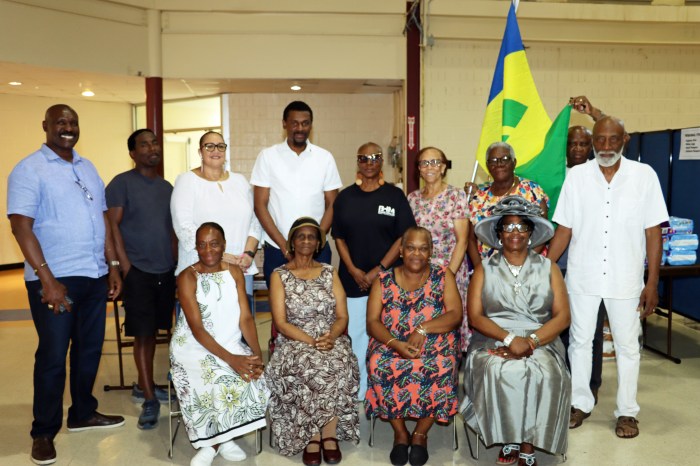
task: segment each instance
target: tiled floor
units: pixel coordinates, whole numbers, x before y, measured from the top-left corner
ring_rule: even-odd
[[[604,380],[598,407],[582,427],[570,432],[567,465],[660,465],[695,464],[694,454],[700,423],[700,325],[676,316],[674,327],[674,354],[682,358],[682,363],[677,365],[647,351],[643,353],[639,400],[642,410],[640,414],[640,437],[630,440],[619,440],[614,435],[614,396],[616,384],[614,361],[604,364]],[[168,441],[166,407],[161,410],[161,425],[153,431],[141,432],[135,427],[140,407],[130,401],[129,391],[103,391],[103,385],[118,383],[118,365],[115,350],[113,321],[109,319],[107,334],[112,341],[105,342],[103,359],[95,391],[102,412],[123,414],[127,420],[126,426],[109,431],[94,431],[70,433],[63,429],[56,438],[58,457],[57,465],[130,465],[187,464],[194,453],[182,429],[175,442],[175,455],[172,461],[167,456]],[[0,408],[0,465],[29,465],[30,438],[29,431],[32,418],[32,372],[36,335],[31,321],[2,321],[0,325]],[[429,443],[430,465],[473,464],[491,465],[495,462],[497,448],[485,449],[482,444],[480,461],[471,460],[461,420],[458,426],[459,450],[451,450],[451,427],[435,426],[431,432]],[[345,465],[389,464],[388,455],[392,439],[390,425],[377,421],[375,447],[368,447],[369,425],[363,418],[361,428],[362,442],[358,445],[341,443]],[[266,431],[263,435],[264,448],[260,455],[254,456],[254,434],[248,435],[239,442],[250,457],[240,464],[273,465],[301,464],[301,457],[283,458],[269,447]],[[164,382],[167,369],[166,347],[158,347],[157,369],[162,375],[158,381]],[[269,332],[269,314],[259,314],[258,330],[260,339],[266,342]],[[665,320],[652,316],[651,341],[660,341]],[[136,379],[130,353],[125,359],[126,383]],[[560,458],[538,454],[539,464],[543,466],[559,463]],[[218,456],[213,464],[220,466],[228,463]],[[70,399],[66,389],[65,408],[69,407]],[[8,309],[3,305],[4,293],[0,300],[0,309]],[[0,274],[0,282],[7,279]]]

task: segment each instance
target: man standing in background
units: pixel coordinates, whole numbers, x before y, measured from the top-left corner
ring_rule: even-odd
[[[173,229],[170,211],[170,200],[173,188],[171,184],[158,175],[157,169],[162,159],[162,152],[157,136],[149,129],[139,129],[130,135],[127,141],[129,153],[135,165],[133,169],[118,175],[110,182],[106,189],[108,213],[124,283],[123,299],[126,315],[124,326],[126,335],[134,337],[134,358],[138,373],[138,383],[132,387],[132,400],[143,403],[137,426],[141,429],[151,429],[157,427],[161,401],[167,401],[168,393],[155,385],[153,370],[157,333],[159,329],[167,330],[171,328],[175,297],[175,271],[177,242]]]

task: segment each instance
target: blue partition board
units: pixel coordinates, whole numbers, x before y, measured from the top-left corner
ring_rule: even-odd
[[[629,133],[630,139],[627,144],[625,152],[625,156],[629,159],[634,160],[639,160],[640,150],[640,143],[641,133]]]
[[[671,208],[668,213],[673,216],[694,219],[694,232],[700,232],[700,198],[696,190],[700,176],[700,160],[679,160],[680,138],[681,130],[674,130],[673,135],[673,156],[671,174],[672,183],[671,188]],[[677,311],[696,320],[700,320],[700,277],[674,279],[673,308]]]
[[[651,166],[656,172],[659,177],[662,191],[667,203],[667,207],[669,207],[669,186],[671,182],[670,177],[669,162],[673,148],[673,133],[669,130],[659,131],[640,133],[639,138],[639,147],[640,161]]]

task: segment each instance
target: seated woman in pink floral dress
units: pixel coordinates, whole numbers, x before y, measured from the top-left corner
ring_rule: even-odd
[[[448,166],[448,160],[443,151],[434,147],[425,147],[418,153],[418,166],[420,175],[424,182],[424,187],[409,194],[408,199],[417,224],[431,231],[433,242],[433,254],[431,260],[433,264],[448,267],[455,276],[458,290],[462,301],[461,348],[463,352],[467,351],[470,332],[467,317],[466,301],[469,279],[468,264],[465,258],[467,249],[469,228],[469,210],[467,196],[463,190],[443,182]]]
[[[401,252],[403,264],[380,274],[373,284],[368,302],[367,325],[370,341],[367,356],[369,387],[365,400],[366,413],[390,421],[394,432],[394,445],[389,457],[393,465],[404,465],[410,460],[412,466],[423,465],[428,461],[427,434],[435,421],[446,422],[457,413],[458,403],[457,383],[458,375],[458,328],[462,318],[462,305],[453,274],[445,267],[431,265],[432,243],[430,232],[421,227],[410,227],[402,237]],[[406,419],[417,420],[414,431],[410,435],[405,424]]]

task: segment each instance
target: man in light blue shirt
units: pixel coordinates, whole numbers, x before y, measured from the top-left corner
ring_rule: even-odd
[[[121,290],[121,280],[106,212],[104,185],[92,163],[81,157],[73,149],[80,135],[77,113],[67,105],[58,104],[47,109],[42,125],[46,135],[46,142],[41,148],[18,163],[8,178],[7,210],[13,233],[25,258],[24,275],[32,316],[40,340],[35,354],[33,420],[31,434],[33,441],[31,458],[35,464],[50,464],[56,461],[53,439],[62,426],[66,357],[70,345],[70,388],[72,404],[68,411],[67,426],[70,431],[116,427],[124,424],[124,417],[102,415],[96,411],[98,403],[92,394],[104,340],[106,300],[118,296]]]

